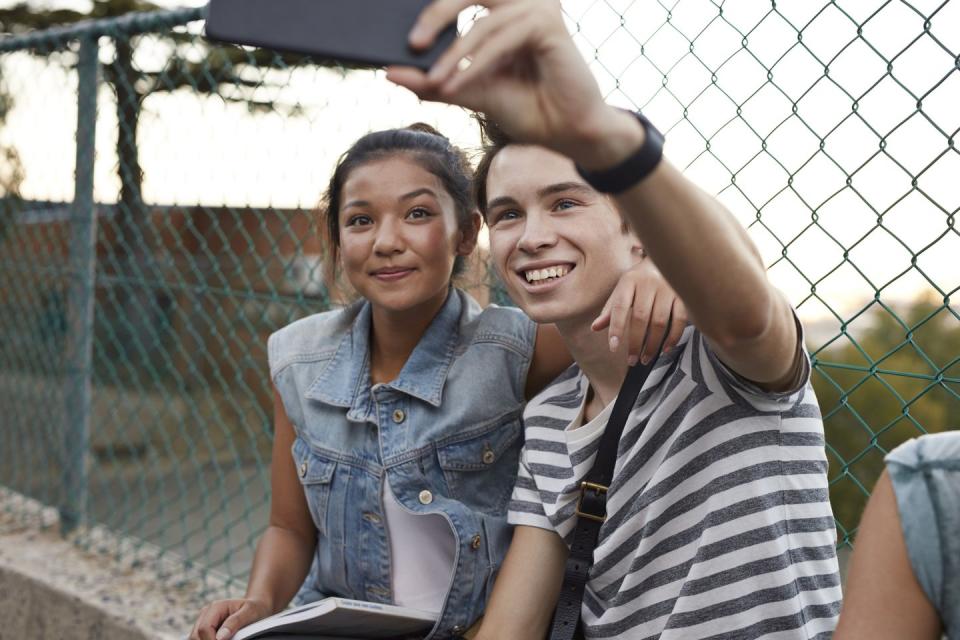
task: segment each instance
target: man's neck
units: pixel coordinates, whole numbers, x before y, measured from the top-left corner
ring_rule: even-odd
[[[605,407],[615,400],[628,370],[627,358],[628,350],[625,344],[615,353],[609,350],[607,331],[596,332],[591,329],[589,320],[571,320],[567,322],[556,322],[557,326],[571,354],[589,382],[592,392],[585,411],[584,422],[591,420]]]

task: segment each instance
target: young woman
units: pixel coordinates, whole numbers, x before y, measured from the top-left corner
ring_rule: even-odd
[[[444,638],[463,634],[480,617],[511,536],[505,511],[515,478],[522,439],[520,415],[524,402],[572,361],[555,327],[537,326],[516,309],[481,307],[451,283],[463,259],[474,250],[480,223],[472,198],[469,166],[462,153],[436,132],[421,125],[365,135],[340,159],[326,194],[323,214],[329,252],[360,300],[348,307],[304,318],[274,333],[269,340],[270,375],[275,387],[275,422],[270,523],[258,545],[245,598],[215,602],[202,610],[190,638],[223,640],[250,623],[284,609],[299,588],[300,603],[329,595],[404,605],[437,612],[439,619],[430,637]],[[620,351],[621,327],[629,322],[637,354],[649,318],[675,317],[667,341],[675,343],[684,327],[684,311],[639,252],[597,324],[614,326],[609,348]],[[542,282],[563,276],[556,270],[544,269],[530,275]],[[647,342],[655,344],[660,337],[654,328]]]
[[[580,620],[586,638],[724,639],[829,637],[836,623],[841,597],[822,428],[799,324],[789,303],[769,282],[754,246],[729,212],[687,180],[661,156],[661,136],[645,118],[605,105],[596,83],[565,28],[559,3],[552,0],[485,0],[489,12],[452,45],[431,70],[390,69],[387,77],[427,97],[482,111],[513,140],[492,148],[478,168],[479,205],[490,228],[491,258],[516,303],[535,321],[556,323],[577,364],[528,403],[524,411],[525,441],[517,484],[509,509],[509,522],[518,525],[478,636],[495,640],[544,638],[567,568],[584,588],[583,599],[561,596],[570,613],[553,628],[572,637]],[[611,482],[599,492],[607,496],[596,545],[566,563],[582,497],[594,489],[580,484],[591,467],[628,367],[626,357],[608,352],[589,324],[629,264],[639,239],[687,305],[694,322],[677,345],[661,356],[635,401],[616,444]],[[437,0],[426,10],[410,40],[421,47],[475,0]],[[556,269],[567,275],[547,284],[530,278],[531,270]],[[592,560],[589,575],[577,568]]]

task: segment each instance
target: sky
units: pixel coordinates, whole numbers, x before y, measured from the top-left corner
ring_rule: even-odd
[[[960,129],[960,2],[849,0],[826,4],[802,0],[747,2],[604,0],[563,2],[568,24],[610,103],[642,110],[666,135],[665,155],[708,192],[716,195],[750,231],[775,281],[808,320],[829,318],[828,306],[844,315],[857,309],[880,288],[885,301],[901,302],[923,295],[939,298],[960,286],[960,237],[949,224],[960,208],[960,152],[949,141]],[[282,73],[249,71],[264,83],[254,95],[300,107],[302,115],[250,114],[245,106],[183,92],[151,96],[145,103],[140,131],[145,199],[154,203],[292,207],[314,207],[338,155],[366,131],[423,121],[437,126],[462,147],[475,148],[480,140],[471,119],[459,109],[424,103],[386,81],[380,73],[305,69]],[[17,99],[0,140],[17,147],[27,171],[22,195],[35,199],[71,200],[76,118],[76,78],[55,66],[8,54],[2,58],[4,81]],[[114,201],[117,194],[114,105],[109,90],[100,91],[94,190],[99,201]],[[162,44],[144,38],[136,59],[145,68],[155,67],[165,54]],[[467,11],[460,23],[466,29],[475,11]],[[101,60],[110,60],[110,46],[102,47]],[[49,1],[35,6],[65,6],[70,3]],[[812,282],[821,301],[810,298]],[[203,47],[198,34],[194,54]],[[189,28],[200,34],[201,22]]]

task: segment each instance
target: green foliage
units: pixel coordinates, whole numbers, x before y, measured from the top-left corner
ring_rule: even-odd
[[[923,434],[957,428],[950,421],[960,414],[960,323],[956,312],[940,301],[920,300],[900,312],[879,304],[850,324],[834,343],[815,354],[814,386],[823,412],[830,460],[831,499],[841,535],[839,543],[849,543],[869,494],[883,469],[883,456],[905,440]]]

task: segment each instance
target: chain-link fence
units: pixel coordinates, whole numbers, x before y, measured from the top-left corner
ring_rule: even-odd
[[[336,157],[358,136],[371,129],[428,121],[468,148],[479,143],[472,121],[459,109],[423,104],[383,80],[382,72],[325,67],[300,56],[211,44],[202,37],[202,8],[129,15],[5,37],[0,43],[0,260],[0,485],[59,508],[63,524],[82,545],[93,544],[87,525],[99,525],[226,579],[233,588],[244,583],[255,542],[267,521],[271,401],[264,348],[268,334],[297,317],[328,307],[312,213]],[[705,0],[565,2],[570,27],[612,103],[643,109],[667,135],[667,156],[727,205],[752,232],[776,284],[786,292],[805,321],[828,438],[833,500],[841,545],[847,545],[886,451],[917,433],[949,429],[960,410],[960,328],[954,296],[960,283],[957,231],[960,109],[960,2],[723,3]],[[25,17],[0,9],[0,25],[9,32]],[[137,545],[105,549],[116,554],[137,554]]]

